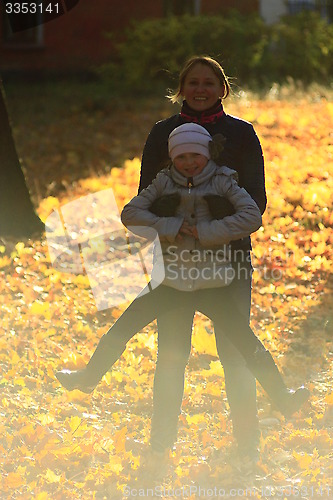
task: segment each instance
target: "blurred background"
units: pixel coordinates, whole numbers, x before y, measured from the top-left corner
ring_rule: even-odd
[[[327,82],[332,78],[333,44],[332,38],[333,0],[204,0],[128,0],[124,2],[117,0],[99,0],[96,4],[86,0],[78,0],[72,9],[58,17],[55,7],[59,10],[60,2],[44,2],[44,12],[5,15],[5,2],[0,3],[0,68],[3,78],[17,74],[35,79],[51,75],[85,74],[90,75],[103,74],[116,86],[122,76],[121,88],[136,85],[138,89],[152,87],[160,80],[170,82],[188,56],[197,53],[209,53],[220,60],[230,75],[239,79],[242,85],[283,80],[290,77],[307,81],[318,80]],[[23,30],[28,25],[33,27]]]
[[[49,196],[59,196],[78,179],[109,173],[114,166],[121,167],[125,160],[140,157],[147,134],[156,121],[177,112],[177,105],[172,105],[164,98],[168,91],[177,87],[179,71],[186,59],[194,54],[206,54],[218,59],[232,83],[233,94],[226,104],[231,112],[243,116],[239,99],[251,97],[245,106],[259,107],[255,100],[287,98],[297,100],[306,97],[316,100],[331,99],[333,66],[333,0],[178,0],[97,0],[64,0],[39,2],[35,13],[14,13],[16,3],[0,1],[0,72],[15,145],[34,206]],[[1,184],[7,187],[1,211],[5,211],[12,198],[8,190],[7,177]],[[6,170],[17,179],[10,161]],[[3,158],[9,157],[4,144]],[[5,125],[6,118],[0,120]]]

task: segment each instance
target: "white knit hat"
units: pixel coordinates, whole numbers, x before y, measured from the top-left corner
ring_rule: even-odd
[[[195,123],[186,123],[176,128],[170,133],[168,142],[169,154],[172,161],[179,155],[186,153],[196,153],[204,155],[208,159],[210,158],[210,154],[208,144],[212,141],[212,137],[205,128]]]

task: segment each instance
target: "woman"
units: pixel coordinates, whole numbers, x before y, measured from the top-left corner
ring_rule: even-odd
[[[168,136],[172,130],[186,122],[196,122],[203,126],[211,135],[222,134],[225,139],[224,147],[216,163],[238,171],[239,185],[247,190],[263,214],[266,206],[266,199],[263,156],[260,142],[251,124],[238,118],[225,113],[221,101],[230,95],[230,85],[222,68],[216,60],[205,56],[195,56],[187,61],[180,73],[178,88],[170,98],[172,102],[177,102],[179,98],[183,99],[181,112],[155,124],[149,135],[143,152],[139,192],[150,184],[160,170],[166,166],[169,160],[168,153]],[[159,346],[169,343],[170,330],[168,324],[177,324],[177,331],[172,330],[172,336],[177,345],[170,349],[163,348],[159,352],[168,353],[158,358],[154,383],[154,410],[151,439],[153,448],[161,451],[175,439],[174,435],[168,436],[164,429],[170,428],[170,434],[174,428],[167,423],[178,418],[183,394],[184,372],[191,346],[191,330],[194,312],[190,308],[182,311],[182,322],[176,312],[177,321],[173,323],[169,317],[162,316],[158,317],[158,336]],[[256,381],[246,366],[244,359],[232,344],[219,326],[215,324],[215,331],[217,350],[224,367],[226,391],[231,412],[234,436],[237,442],[239,456],[243,459],[257,460],[259,435],[256,402]],[[250,316],[252,268],[250,254],[251,246],[250,237],[231,243],[234,251],[233,264],[236,271],[236,278],[229,288],[238,307],[238,312],[249,320]]]
[[[251,124],[226,114],[221,103],[230,93],[230,86],[222,68],[213,58],[199,56],[191,58],[180,73],[178,90],[170,99],[175,103],[180,96],[184,99],[181,112],[155,124],[148,137],[143,153],[139,192],[151,183],[159,171],[169,163],[168,136],[176,127],[189,122],[199,123],[213,136],[220,133],[225,141],[216,162],[238,172],[239,185],[247,190],[263,214],[266,204],[263,155],[260,144]],[[141,301],[132,303],[129,307],[132,316],[124,314],[102,338],[86,368],[78,372],[62,371],[57,374],[59,381],[69,390],[76,388],[90,393],[103,375],[121,355],[129,339],[157,316],[159,349],[154,382],[154,408],[151,435],[151,448],[161,460],[175,441],[184,388],[184,371],[190,354],[192,326],[195,310],[190,303],[178,305],[182,313],[165,303],[152,310],[149,300],[143,297]],[[224,368],[226,389],[233,425],[233,432],[237,442],[239,455],[244,459],[256,460],[258,456],[257,446],[259,437],[256,404],[256,381],[246,366],[244,359],[222,331],[228,318],[221,317],[221,321],[214,323],[217,349]],[[250,237],[233,242],[231,259],[236,276],[229,288],[230,297],[237,308],[237,313],[249,324],[251,293],[251,280]],[[130,316],[136,319],[130,326],[126,319]],[[138,307],[137,314],[133,314],[134,307]]]

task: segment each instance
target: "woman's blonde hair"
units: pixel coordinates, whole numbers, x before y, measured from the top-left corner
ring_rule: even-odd
[[[191,69],[197,64],[202,64],[210,67],[219,80],[219,81],[223,88],[223,94],[220,98],[225,99],[230,93],[231,89],[229,81],[227,76],[226,76],[222,67],[216,60],[208,56],[193,56],[187,61],[180,72],[178,86],[176,91],[167,96],[173,103],[177,103],[179,98],[182,94],[183,88],[186,77]]]

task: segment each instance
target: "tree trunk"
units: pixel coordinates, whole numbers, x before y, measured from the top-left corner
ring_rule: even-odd
[[[0,236],[21,237],[26,237],[37,236],[44,232],[44,225],[35,212],[16,150],[6,106],[4,90],[0,78]]]

